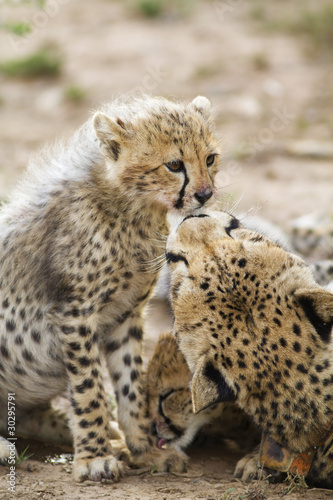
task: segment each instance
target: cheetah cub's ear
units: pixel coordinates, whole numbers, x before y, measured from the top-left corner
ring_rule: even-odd
[[[332,336],[333,322],[333,293],[323,288],[306,289],[300,289],[295,292],[295,296],[302,307],[309,321],[314,327],[318,334],[325,343],[329,343],[333,340]]]
[[[225,378],[211,360],[208,360],[204,355],[199,361],[191,382],[191,391],[193,410],[194,413],[198,413],[203,410],[219,402],[234,401],[236,400],[236,393],[227,382]]]
[[[194,109],[196,111],[200,113],[204,118],[208,120],[210,118],[211,112],[211,104],[209,100],[205,97],[203,96],[198,96],[192,101],[191,105]]]
[[[96,135],[100,143],[100,147],[102,152],[105,157],[110,158],[115,161],[118,160],[121,150],[122,144],[130,138],[131,134],[128,126],[119,118],[114,119],[101,112],[97,112],[93,118],[93,124]]]

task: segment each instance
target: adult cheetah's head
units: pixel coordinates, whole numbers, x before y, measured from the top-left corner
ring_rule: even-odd
[[[193,375],[191,386],[194,411],[198,412],[214,403],[221,401],[236,400],[246,410],[255,415],[259,424],[266,420],[270,426],[278,422],[278,410],[275,402],[278,393],[283,400],[283,412],[280,406],[281,418],[296,421],[295,413],[299,412],[299,419],[304,419],[304,412],[312,408],[313,415],[318,414],[316,388],[321,376],[330,380],[330,363],[324,360],[332,354],[333,294],[317,285],[314,281],[310,270],[301,259],[283,250],[280,246],[241,226],[238,220],[226,213],[210,213],[205,216],[186,218],[170,236],[167,245],[167,256],[171,273],[170,295],[175,318],[174,329],[178,342]],[[273,414],[272,420],[265,418],[266,412]],[[279,430],[284,434],[284,425],[280,423]],[[329,400],[330,385],[326,385]]]
[[[204,205],[210,204],[214,199],[214,179],[217,171],[219,148],[217,139],[213,130],[211,115],[211,105],[207,98],[199,96],[190,103],[177,103],[164,99],[145,96],[114,105],[94,115],[93,124],[95,132],[106,167],[107,177],[112,184],[120,187],[126,187],[126,195],[138,203],[138,209],[147,203],[178,211],[185,215],[200,209]]]

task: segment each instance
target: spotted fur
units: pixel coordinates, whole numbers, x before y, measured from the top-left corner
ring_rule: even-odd
[[[167,244],[171,274],[171,300],[175,318],[174,329],[177,340],[192,373],[191,389],[194,412],[198,413],[218,402],[234,401],[250,416],[258,427],[278,442],[298,454],[316,444],[324,428],[333,416],[333,342],[332,338],[333,316],[333,293],[321,287],[315,282],[310,269],[303,260],[254,232],[243,228],[237,219],[227,214],[210,213],[210,216],[186,218],[169,237]],[[333,488],[333,439],[331,436],[318,450],[307,479],[308,483],[323,487]]]
[[[60,144],[50,151],[45,151],[31,163],[25,179],[10,201],[0,212],[0,403],[2,428],[6,422],[7,393],[15,393],[17,411],[33,410],[43,405],[69,386],[72,410],[70,426],[75,448],[74,476],[77,481],[109,479],[118,480],[121,474],[121,465],[112,454],[110,439],[112,435],[109,423],[110,416],[102,379],[101,358],[105,356],[118,404],[118,418],[134,463],[141,465],[153,464],[161,470],[170,469],[183,470],[185,456],[174,451],[162,453],[153,446],[147,412],[146,389],[141,376],[142,364],[143,313],[157,278],[159,260],[168,231],[167,214],[171,212],[186,215],[195,212],[214,199],[214,179],[217,169],[218,144],[212,127],[209,100],[199,96],[191,103],[178,103],[159,98],[144,97],[118,100],[106,106],[84,125],[66,145]]]
[[[149,413],[159,445],[171,447],[180,450],[187,448],[194,440],[200,430],[207,435],[217,435],[241,441],[242,448],[251,447],[259,438],[258,434],[253,427],[248,416],[232,403],[221,403],[211,406],[197,414],[193,413],[190,386],[191,374],[184,357],[178,346],[172,333],[168,332],[160,336],[148,364],[147,371],[147,378]]]
[[[291,222],[291,234],[290,236],[293,247],[302,255],[314,261],[325,260],[329,260],[333,259],[333,213],[328,212],[322,213],[316,211],[316,212],[304,215]]]

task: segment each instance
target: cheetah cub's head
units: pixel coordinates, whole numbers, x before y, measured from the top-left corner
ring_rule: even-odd
[[[170,445],[177,449],[184,449],[191,443],[201,427],[210,422],[214,417],[222,415],[222,405],[213,406],[197,414],[193,414],[190,387],[191,374],[184,357],[180,351],[173,335],[169,332],[160,336],[148,365],[146,374],[149,406],[149,415],[153,425],[154,433],[157,437],[157,441],[160,448],[165,444]]]
[[[217,171],[219,149],[218,142],[213,129],[210,103],[207,98],[199,96],[190,103],[177,103],[161,98],[146,97],[110,104],[104,111],[96,113],[93,118],[93,125],[102,156],[105,160],[106,178],[133,200],[137,201],[139,208],[146,204],[158,206],[164,209],[180,211],[184,216],[214,202],[214,179]]]
[[[179,346],[185,357],[192,374],[191,388],[194,412],[199,412],[213,404],[223,401],[236,401],[254,420],[258,426],[277,440],[289,445],[291,449],[299,450],[311,443],[333,414],[332,392],[333,374],[332,360],[333,294],[315,283],[309,268],[301,259],[252,231],[243,228],[237,219],[226,213],[212,213],[195,217],[188,217],[170,234],[167,244],[167,257],[171,273],[170,295],[175,319],[174,330]]]

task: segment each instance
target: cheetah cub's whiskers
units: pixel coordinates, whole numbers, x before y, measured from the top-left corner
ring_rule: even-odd
[[[132,464],[153,465],[160,470],[183,470],[187,459],[182,452],[157,449],[148,417],[146,387],[142,374],[143,313],[165,259],[160,252],[169,232],[167,216],[171,212],[182,217],[198,212],[215,201],[214,179],[217,171],[219,147],[212,124],[210,102],[200,95],[190,103],[174,102],[161,98],[144,96],[136,99],[119,99],[107,105],[87,122],[69,142],[45,151],[31,163],[25,178],[10,202],[0,209],[0,428],[6,431],[6,404],[8,391],[16,394],[17,432],[34,435],[33,427],[27,428],[24,416],[28,410],[33,420],[35,411],[42,412],[53,397],[70,387],[72,412],[70,423],[75,448],[74,475],[76,480],[118,480],[122,472],[121,463],[112,455],[110,417],[101,372],[101,358],[105,357],[117,400],[119,424],[124,433]],[[45,425],[41,438],[46,440],[52,436],[52,426]],[[61,427],[69,428],[62,419]],[[44,415],[51,417],[49,408]]]

